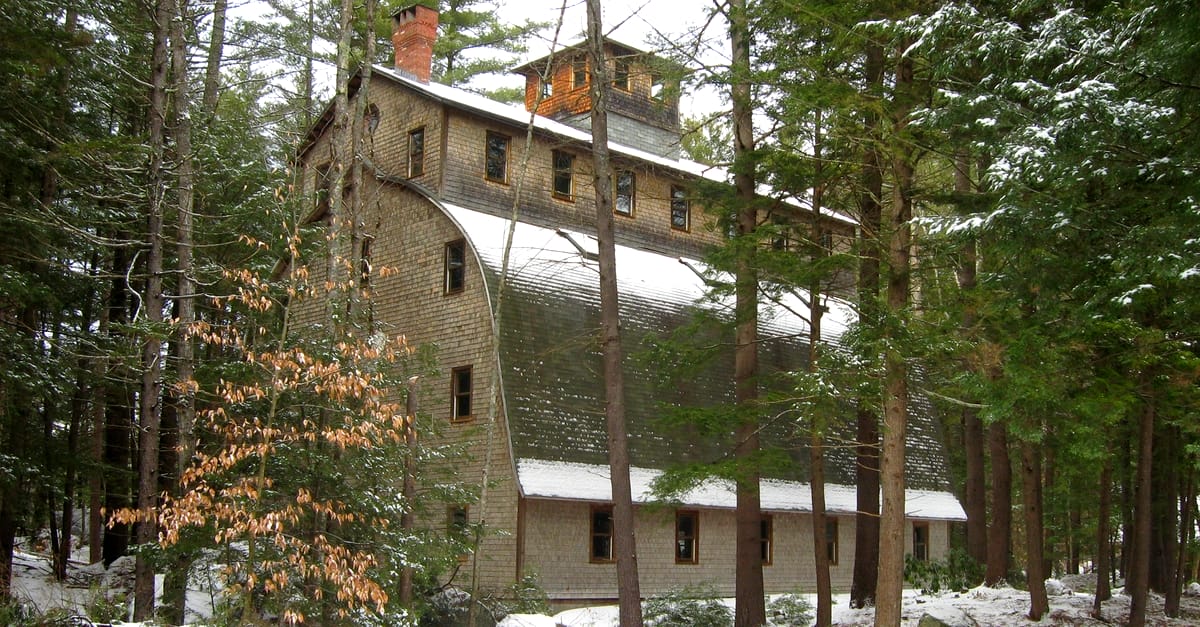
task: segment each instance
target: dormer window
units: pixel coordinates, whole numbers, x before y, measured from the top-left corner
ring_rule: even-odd
[[[539,79],[540,94],[540,98],[544,100],[553,97],[553,80],[549,78],[543,77]]]
[[[587,65],[585,60],[576,60],[572,66],[572,88],[577,88],[585,86],[587,83]]]
[[[666,95],[666,83],[664,78],[660,75],[655,74],[651,78],[651,96],[653,99],[661,101],[665,99]]]
[[[614,65],[613,86],[624,91],[630,91],[630,65],[628,59],[620,58],[616,58]]]
[[[553,166],[553,197],[563,200],[573,200],[573,181],[574,155],[564,151],[554,150],[552,154]]]
[[[490,181],[502,183],[507,183],[507,168],[510,137],[489,130],[486,135],[485,156],[485,178]]]

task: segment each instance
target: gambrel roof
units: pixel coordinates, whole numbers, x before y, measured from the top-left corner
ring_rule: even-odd
[[[502,301],[499,353],[504,402],[519,483],[525,496],[601,500],[607,485],[607,453],[599,333],[599,289],[595,239],[586,234],[517,223],[510,252],[508,281]],[[635,355],[645,338],[683,326],[698,306],[721,309],[729,303],[700,304],[706,291],[701,262],[618,245],[617,260],[621,321],[626,349],[625,376],[630,455],[642,491],[657,471],[680,461],[710,461],[726,453],[720,446],[666,427],[658,418],[664,404],[704,405],[732,400],[732,359],[716,364],[682,387],[664,390],[653,366]],[[962,509],[949,490],[945,455],[937,423],[927,403],[918,400],[910,417],[906,463],[911,517],[963,519]],[[761,362],[777,369],[798,368],[806,354],[807,324],[795,313],[808,310],[800,294],[787,294],[760,305]],[[507,219],[453,205],[441,205],[461,229],[483,267],[494,307],[509,223]],[[808,501],[803,481],[807,476],[807,453],[803,451],[792,471],[763,485],[767,509],[806,509]],[[836,496],[853,492],[855,460],[851,448],[829,448],[827,466],[831,511],[853,512],[853,500]],[[827,337],[838,337],[854,319],[851,308],[835,299],[827,299],[822,328]],[[696,505],[732,506],[732,492],[714,483],[687,498]]]

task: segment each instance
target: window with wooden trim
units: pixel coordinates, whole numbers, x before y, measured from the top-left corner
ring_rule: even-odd
[[[444,251],[444,294],[450,294],[461,292],[465,285],[465,239],[446,243]]]
[[[616,58],[614,61],[614,68],[612,84],[616,88],[626,91],[630,91],[630,63],[628,59],[622,58]]]
[[[553,97],[554,93],[553,81],[552,78],[547,78],[539,77],[538,81],[539,85],[540,93],[539,97],[543,100]]]
[[[555,149],[552,154],[553,170],[553,193],[554,197],[565,200],[573,200],[573,174],[575,157],[571,153]]]
[[[690,230],[690,202],[687,196],[686,190],[680,186],[672,185],[670,193],[671,229],[685,232]]]
[[[410,130],[408,136],[408,177],[412,178],[424,174],[425,146],[425,127]]]
[[[839,550],[839,525],[837,519],[827,518],[825,527],[827,555],[829,565],[833,566],[838,564]]]
[[[651,77],[651,89],[650,94],[652,98],[658,101],[662,101],[665,99],[667,92],[667,85],[664,77],[659,74],[653,74]]]
[[[693,564],[698,563],[699,519],[698,511],[677,511],[675,529],[675,562],[683,564]]]
[[[587,65],[585,60],[580,59],[573,62],[572,67],[572,88],[584,87],[587,83]]]
[[[359,287],[365,290],[369,288],[370,284],[372,268],[372,253],[374,237],[370,236],[366,236],[360,241],[359,271]]]
[[[314,211],[312,215],[312,221],[318,221],[324,219],[328,214],[330,210],[330,190],[332,182],[332,171],[330,163],[325,163],[316,167],[317,176],[314,195],[315,199]]]
[[[613,537],[614,531],[612,507],[593,507],[591,511],[589,560],[594,563],[606,563],[614,561]]]
[[[617,172],[614,176],[614,190],[613,209],[615,214],[629,217],[633,217],[635,209],[635,200],[636,178],[634,172],[627,170]]]
[[[765,515],[760,522],[760,552],[763,565],[771,565],[773,558],[773,517],[769,515]]]
[[[913,549],[912,554],[915,559],[921,561],[928,561],[929,557],[929,527],[928,523],[923,523],[913,522],[913,529],[912,543]]]
[[[451,419],[457,421],[470,419],[472,415],[472,366],[464,366],[463,367],[453,368],[451,372],[452,396],[452,406]]]
[[[485,179],[501,183],[507,183],[507,169],[511,137],[488,130],[485,141]]]

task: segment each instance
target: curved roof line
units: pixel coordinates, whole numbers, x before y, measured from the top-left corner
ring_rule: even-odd
[[[486,269],[469,232],[438,197],[428,188],[412,180],[385,172],[368,157],[362,156],[364,165],[369,168],[380,182],[396,185],[414,192],[436,207],[455,227],[461,234],[471,249],[481,277],[484,294],[488,307],[493,349],[493,366],[499,390],[500,407],[492,408],[496,415],[503,415],[507,425],[507,409],[508,405],[504,382],[504,372],[501,364],[499,331],[497,327],[495,306],[486,277]],[[508,450],[511,469],[515,478],[517,470],[510,428],[506,428],[506,446]],[[518,492],[523,497],[523,487],[516,481]]]

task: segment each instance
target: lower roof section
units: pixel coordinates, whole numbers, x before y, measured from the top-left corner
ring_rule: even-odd
[[[609,467],[602,465],[523,458],[517,460],[518,479],[523,497],[534,498],[603,502],[611,502],[611,488]],[[950,492],[908,489],[905,498],[906,517],[914,519],[960,521],[966,521],[965,512],[955,496]],[[761,510],[769,512],[812,512],[810,484],[764,478],[760,485]],[[712,478],[679,498],[682,505],[707,508],[735,509],[736,496],[732,482]],[[826,512],[841,514],[856,513],[856,487],[828,483],[825,488]],[[651,483],[663,473],[659,470],[635,467],[630,469],[632,494],[636,504],[657,502],[651,491]]]

